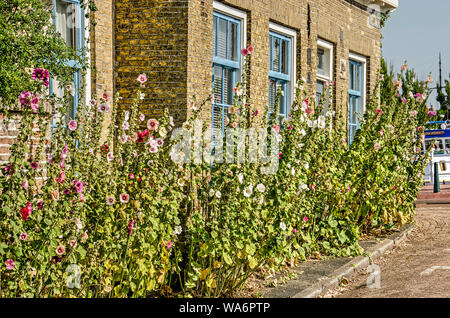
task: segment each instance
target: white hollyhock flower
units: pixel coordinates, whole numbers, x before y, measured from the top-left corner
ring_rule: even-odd
[[[178,235],[182,233],[182,227],[180,226],[176,226],[173,233],[175,234],[173,235]]]
[[[242,185],[244,177],[242,173],[239,173],[238,175],[238,179],[239,183],[241,183]]]
[[[295,176],[295,169],[293,166],[291,170],[291,175],[294,176]]]
[[[247,186],[249,187],[244,188],[244,196],[246,197],[250,197],[252,195],[253,191],[252,186]]]
[[[300,135],[305,136],[306,135],[306,131],[304,129],[300,129],[302,130],[299,130]]]
[[[304,166],[307,171],[309,168],[309,163],[306,162]]]
[[[300,191],[306,190],[310,190],[309,189],[307,185],[303,183],[303,184],[300,185],[299,188]]]
[[[212,197],[216,194],[215,193],[214,189],[210,189],[209,194],[210,197]]]
[[[318,118],[318,127],[321,129],[325,129],[326,125],[325,117],[322,115],[321,114]]]
[[[218,192],[217,190],[215,194],[218,199],[222,198],[221,197],[221,193],[218,189]]]
[[[258,191],[262,193],[265,192],[266,188],[263,184],[259,183],[261,184],[258,184],[256,188],[257,188]]]
[[[285,223],[284,222],[280,222],[280,227],[284,232],[287,228],[287,227]]]

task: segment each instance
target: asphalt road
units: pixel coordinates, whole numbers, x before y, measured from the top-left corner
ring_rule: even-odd
[[[412,231],[407,239],[401,244],[381,257],[375,260],[375,266],[361,271],[346,285],[329,292],[325,297],[350,298],[407,298],[411,297],[424,298],[434,297],[439,298],[450,298],[450,204],[425,204],[417,206],[416,228]]]

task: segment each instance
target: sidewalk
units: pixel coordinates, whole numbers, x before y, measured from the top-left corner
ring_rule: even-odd
[[[284,272],[268,278],[258,277],[250,282],[248,292],[254,292],[252,297],[279,298],[296,298],[333,297],[352,285],[353,281],[358,281],[361,285],[352,293],[342,295],[345,297],[366,297],[363,293],[359,296],[357,291],[370,290],[364,285],[368,274],[366,270],[369,265],[380,263],[393,250],[392,254],[397,251],[404,256],[402,251],[410,234],[414,237],[419,236],[423,237],[432,235],[434,230],[427,226],[430,222],[441,228],[445,236],[449,229],[445,219],[450,213],[450,190],[450,184],[440,184],[441,193],[433,193],[433,186],[427,185],[422,189],[417,201],[417,225],[405,225],[402,229],[387,236],[374,239],[360,241],[360,246],[364,248],[364,254],[358,257],[336,258],[325,260],[309,260],[296,266],[287,268]],[[412,271],[414,266],[423,268],[427,266],[426,261],[422,260],[424,266],[406,264],[403,258],[397,262],[402,263],[402,269],[392,269],[405,272],[404,266]],[[428,251],[429,247],[424,247],[423,253],[435,253],[435,250]],[[402,282],[398,280],[396,290],[401,290]],[[383,270],[382,278],[386,276],[384,272],[389,272],[389,267]],[[433,266],[430,258],[427,265]],[[421,253],[416,250],[409,253]],[[377,297],[383,297],[383,294],[377,294]],[[390,291],[384,291],[387,296]],[[427,297],[426,293],[421,297]],[[437,250],[438,254],[443,252]],[[400,291],[399,295],[405,292]],[[407,260],[410,256],[405,256]],[[441,239],[445,241],[446,237]]]

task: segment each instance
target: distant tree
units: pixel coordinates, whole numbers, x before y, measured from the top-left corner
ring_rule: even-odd
[[[444,90],[443,92],[440,88],[438,91],[436,100],[439,102],[441,110],[446,112],[450,107],[450,82],[447,80],[445,80],[445,86],[441,88],[445,89]]]

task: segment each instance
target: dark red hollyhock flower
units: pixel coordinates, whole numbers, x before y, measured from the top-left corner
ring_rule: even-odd
[[[109,148],[110,147],[106,144],[105,144],[101,146],[100,149],[102,152],[107,152]]]
[[[137,140],[135,141],[140,142],[144,142],[146,137],[149,135],[149,130],[147,129],[143,130],[145,131],[139,132],[137,134]]]
[[[38,164],[36,162],[32,162],[30,165],[32,169],[37,169],[38,168]]]
[[[22,216],[23,221],[26,221],[29,216],[31,215],[32,209],[31,202],[27,202],[27,206],[21,209],[20,212]]]

